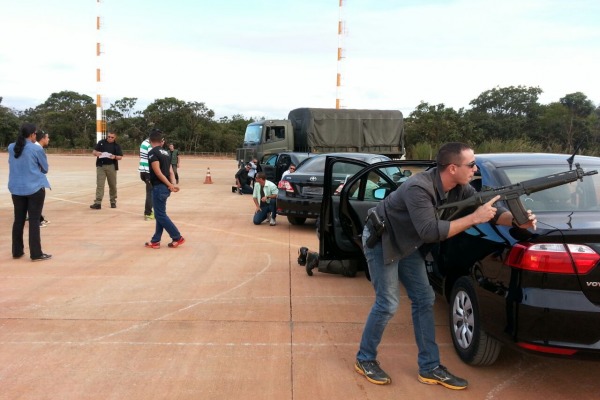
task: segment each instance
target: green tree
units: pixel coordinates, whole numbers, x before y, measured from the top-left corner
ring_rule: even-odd
[[[580,92],[568,94],[566,96],[560,99],[560,103],[568,110],[568,121],[566,125],[566,133],[567,150],[569,153],[573,151],[575,140],[581,141],[582,140],[589,136],[590,130],[589,122],[588,118],[594,110],[594,105],[592,101],[587,98],[587,96]]]
[[[105,116],[109,130],[116,132],[119,136],[119,142],[123,148],[135,149],[143,139],[147,138],[148,124],[141,111],[134,110],[137,102],[138,98],[125,97],[114,102],[110,106],[105,112]]]
[[[177,142],[179,147],[185,151],[191,152],[200,151],[208,151],[204,148],[207,144],[214,111],[207,108],[204,103],[198,102],[186,102],[171,97],[156,100],[152,103],[144,110],[143,114],[149,125],[158,127],[166,133],[167,140],[171,142]]]
[[[36,107],[31,113],[38,125],[49,131],[53,136],[53,141],[59,146],[87,148],[91,147],[95,141],[95,105],[93,99],[89,96],[70,91],[64,91],[56,93],[52,93],[48,99],[42,104]]]
[[[1,105],[3,99],[4,98],[0,97],[0,147],[3,148],[7,147],[9,143],[14,142],[17,136],[20,124],[19,118],[14,111],[8,108]]]
[[[422,101],[413,112],[408,117],[406,123],[406,143],[415,143],[426,142],[435,147],[440,145],[445,142],[462,140],[467,141],[464,136],[465,132],[465,127],[463,123],[463,109],[456,111],[452,108],[446,108],[444,104],[432,105]]]
[[[494,139],[512,139],[525,138],[531,130],[535,129],[540,111],[540,106],[538,102],[539,95],[543,92],[539,87],[510,86],[505,88],[499,87],[485,91],[469,103],[472,107],[468,114],[469,119],[473,124],[475,130],[481,131],[484,135],[485,140]]]

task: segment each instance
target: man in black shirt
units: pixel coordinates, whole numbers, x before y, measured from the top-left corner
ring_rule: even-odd
[[[117,188],[117,182],[118,160],[122,159],[123,155],[122,151],[118,143],[116,143],[116,134],[113,132],[109,132],[106,139],[100,140],[95,147],[92,154],[97,157],[96,162],[97,181],[96,194],[94,204],[90,205],[90,208],[99,210],[103,199],[105,182],[108,181],[111,208],[116,208]]]
[[[185,240],[166,213],[166,203],[168,198],[172,192],[178,192],[179,188],[173,183],[175,179],[168,150],[162,148],[163,141],[161,131],[153,131],[149,138],[152,148],[148,153],[148,160],[150,168],[150,179],[152,186],[152,199],[156,224],[155,232],[150,242],[145,243],[146,248],[160,249],[160,240],[165,229],[173,241],[167,247],[175,248],[183,244]]]
[[[237,188],[240,195],[245,194],[253,194],[253,188],[249,184],[250,180],[249,173],[252,167],[250,162],[243,167],[239,169],[235,175],[236,183]]]

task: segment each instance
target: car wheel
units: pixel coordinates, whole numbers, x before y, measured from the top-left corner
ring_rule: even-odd
[[[460,358],[467,364],[483,366],[493,364],[496,360],[499,354],[501,347],[501,343],[487,335],[481,328],[479,306],[471,280],[467,277],[461,277],[455,282],[450,299],[449,316],[449,325],[451,335],[455,349]]]
[[[299,217],[287,216],[288,221],[293,225],[302,225],[305,223],[306,219],[307,218]]]

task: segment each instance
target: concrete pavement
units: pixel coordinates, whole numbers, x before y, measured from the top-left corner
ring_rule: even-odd
[[[541,358],[505,351],[494,366],[476,369],[463,364],[455,354],[447,328],[446,306],[440,299],[436,306],[437,335],[444,363],[452,372],[471,381],[467,391],[453,391],[437,386],[426,386],[417,381],[416,351],[406,296],[384,336],[379,358],[383,368],[393,377],[391,386],[372,385],[352,369],[364,321],[374,298],[371,286],[362,273],[355,279],[316,272],[312,278],[296,262],[298,247],[319,247],[313,226],[292,226],[281,216],[277,226],[252,225],[253,204],[250,195],[231,194],[236,161],[182,157],[179,173],[181,191],[170,196],[167,211],[187,241],[178,249],[166,248],[170,238],[164,235],[161,250],[146,249],[143,245],[153,233],[154,224],[142,218],[144,187],[137,172],[137,157],[127,157],[120,163],[118,208],[110,209],[107,189],[102,210],[90,210],[95,191],[94,157],[49,155],[51,191],[47,193],[44,215],[52,222],[42,230],[43,250],[53,256],[52,260],[33,264],[27,256],[15,261],[11,256],[12,203],[7,188],[7,154],[1,153],[0,164],[0,399],[274,399],[278,400],[353,399],[538,399],[595,398],[600,387],[597,376],[598,363]],[[208,167],[214,184],[203,184]]]

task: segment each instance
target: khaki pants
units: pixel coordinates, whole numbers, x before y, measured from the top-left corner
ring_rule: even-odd
[[[105,182],[108,181],[110,201],[111,204],[116,203],[117,193],[117,172],[114,165],[104,165],[97,168],[97,177],[96,198],[93,204],[101,204],[104,194],[104,190]]]

